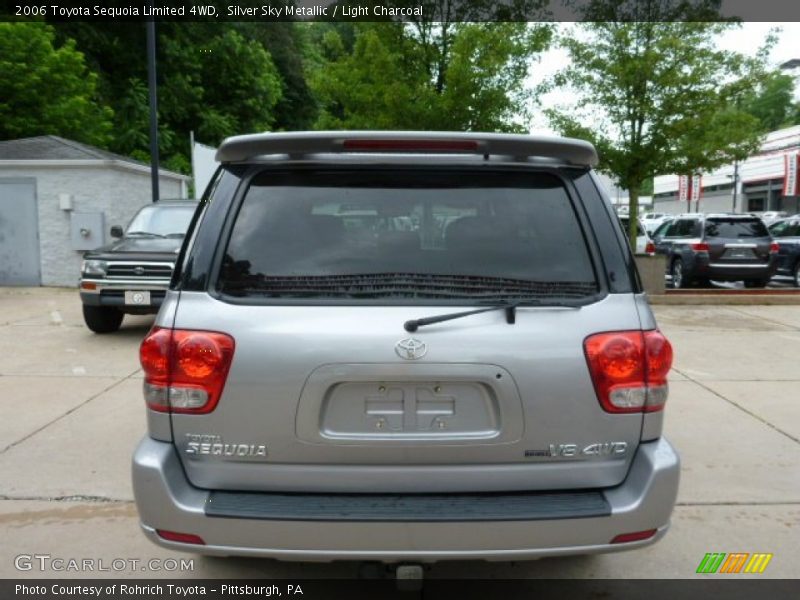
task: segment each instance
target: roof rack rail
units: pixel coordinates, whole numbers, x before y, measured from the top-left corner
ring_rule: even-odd
[[[220,163],[239,162],[267,155],[285,154],[293,158],[322,153],[342,153],[465,154],[514,156],[517,160],[538,157],[558,160],[570,165],[592,167],[597,164],[598,158],[595,148],[588,142],[578,139],[514,134],[445,132],[346,131],[322,131],[314,132],[263,133],[230,137],[224,140],[217,151],[216,158]]]

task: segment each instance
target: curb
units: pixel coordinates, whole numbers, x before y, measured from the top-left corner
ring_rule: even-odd
[[[800,293],[793,291],[789,293],[766,293],[761,291],[754,293],[737,292],[730,293],[726,291],[712,293],[690,293],[651,295],[647,295],[648,302],[652,305],[795,305],[800,306]]]

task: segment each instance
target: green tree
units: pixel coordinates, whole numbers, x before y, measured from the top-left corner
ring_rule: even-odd
[[[614,21],[586,23],[575,33],[561,39],[572,59],[571,67],[555,78],[555,85],[569,85],[579,98],[580,106],[569,111],[556,109],[548,111],[552,124],[564,134],[591,140],[597,146],[601,159],[600,168],[614,176],[630,193],[630,241],[635,246],[639,191],[646,180],[658,174],[697,172],[714,168],[735,159],[742,159],[758,147],[762,129],[758,119],[736,107],[735,100],[756,86],[761,77],[766,49],[755,59],[719,49],[715,43],[717,36],[732,24],[709,22],[658,22],[659,13],[638,14],[617,14]],[[659,2],[645,3],[652,9],[658,9]]]
[[[311,85],[320,105],[320,115],[316,127],[321,128],[518,131],[522,129],[523,118],[530,99],[524,85],[531,59],[549,45],[552,29],[546,25],[530,26],[524,23],[459,23],[451,21],[422,21],[414,23],[381,22],[340,25],[318,24],[323,32],[318,35],[320,60],[311,77]],[[352,43],[346,35],[353,30]]]
[[[198,140],[211,145],[219,144],[227,135],[287,127],[309,128],[315,115],[315,106],[305,85],[302,56],[293,63],[291,57],[282,55],[287,75],[286,80],[267,47],[266,39],[290,53],[293,47],[300,48],[300,36],[295,23],[159,22],[157,26],[157,54],[159,117],[159,149],[163,166],[185,172],[190,169],[189,134],[193,130]],[[149,109],[144,25],[104,23],[102,28],[87,22],[53,23],[60,40],[75,39],[78,48],[85,53],[88,62],[100,75],[98,90],[102,100],[114,109],[114,137],[108,141],[111,150],[149,161]]]
[[[199,138],[215,144],[226,136],[243,132],[262,131],[271,128],[275,118],[274,109],[281,97],[282,92],[280,76],[267,51],[257,42],[246,39],[235,30],[229,29],[209,38],[203,45],[183,41],[183,34],[161,38],[164,68],[160,87],[159,112],[175,131],[187,131],[194,129]]]
[[[309,40],[303,23],[289,22],[262,23],[258,22],[236,23],[242,36],[259,42],[270,55],[280,76],[281,84],[281,97],[273,109],[274,119],[272,126],[273,130],[301,130],[310,128],[317,116],[317,105],[309,86],[306,59],[309,52]],[[264,0],[259,0],[258,5],[262,4]]]
[[[54,29],[41,22],[0,22],[0,139],[9,139],[46,134],[58,135],[84,142],[103,146],[108,141],[111,128],[112,110],[97,100],[97,75],[87,68],[82,54],[76,50],[74,42],[70,41],[56,47]]]
[[[777,71],[769,73],[758,89],[745,95],[740,104],[741,108],[758,119],[765,130],[770,131],[800,123],[800,105],[794,102],[795,79],[791,76]]]

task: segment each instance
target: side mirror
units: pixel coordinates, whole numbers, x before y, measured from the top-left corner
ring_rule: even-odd
[[[110,233],[111,237],[116,238],[122,238],[124,234],[122,227],[118,225],[115,225],[110,228]]]

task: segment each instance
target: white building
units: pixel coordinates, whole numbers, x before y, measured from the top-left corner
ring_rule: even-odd
[[[0,285],[42,285],[77,286],[83,251],[101,246],[109,241],[109,230],[112,225],[125,226],[140,207],[151,202],[150,166],[88,145],[49,135],[0,142]],[[189,177],[163,169],[160,173],[160,196],[164,198],[185,198],[187,193]]]
[[[728,164],[701,176],[701,191],[698,209],[696,202],[681,201],[679,193],[680,182],[678,175],[656,176],[654,183],[654,211],[671,213],[692,212],[749,212],[775,210],[784,210],[791,214],[800,213],[800,198],[798,194],[797,175],[800,150],[800,125],[768,133],[759,152],[736,165]],[[737,174],[739,184],[734,195],[734,179]]]

